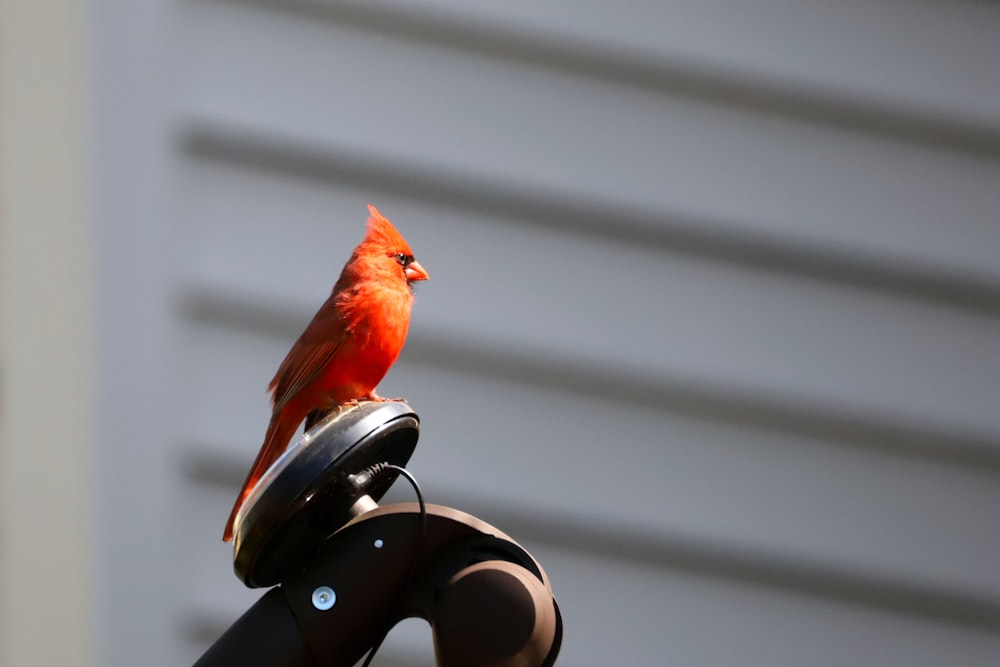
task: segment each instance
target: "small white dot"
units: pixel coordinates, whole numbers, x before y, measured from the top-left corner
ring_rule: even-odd
[[[381,549],[384,545],[384,543],[382,539],[376,539],[374,542],[374,547],[378,549]]]

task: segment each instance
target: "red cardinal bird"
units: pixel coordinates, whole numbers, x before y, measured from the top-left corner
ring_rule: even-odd
[[[370,205],[367,233],[346,264],[329,297],[294,344],[268,386],[274,400],[272,416],[261,448],[236,501],[225,528],[223,541],[231,541],[235,516],[261,476],[284,451],[301,422],[314,411],[325,411],[352,400],[383,400],[374,390],[403,349],[408,329],[413,299],[412,283],[428,279],[428,274],[415,259],[408,244],[390,222]]]

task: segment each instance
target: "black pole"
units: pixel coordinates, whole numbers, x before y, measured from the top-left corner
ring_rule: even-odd
[[[309,655],[302,640],[297,622],[280,588],[276,587],[270,590],[251,607],[203,654],[193,667],[314,667],[315,663]]]

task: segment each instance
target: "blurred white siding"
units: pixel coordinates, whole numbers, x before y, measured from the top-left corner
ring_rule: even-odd
[[[125,6],[100,4],[102,267],[103,379],[104,648],[112,664],[187,664],[260,593],[241,590],[219,537],[229,505],[262,436],[269,409],[264,388],[282,356],[327,293],[364,227],[365,204],[372,201],[398,225],[433,278],[419,290],[408,347],[380,391],[407,397],[423,418],[423,437],[412,464],[430,499],[470,510],[518,538],[541,559],[556,587],[568,627],[560,665],[834,666],[996,665],[1000,649],[1000,264],[1000,9],[978,2],[728,0],[612,3],[150,0]],[[430,665],[429,641],[416,626],[387,648],[381,664]]]
[[[90,126],[90,66],[86,9],[74,0],[49,2],[0,2],[0,665],[74,665],[85,667],[97,665],[95,602],[98,591],[95,581],[96,478],[94,426],[95,395],[93,231]]]

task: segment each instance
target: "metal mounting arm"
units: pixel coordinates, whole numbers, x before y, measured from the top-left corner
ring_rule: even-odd
[[[383,506],[358,517],[336,533],[303,568],[267,593],[204,654],[195,667],[239,665],[250,667],[351,667],[372,647],[386,628],[407,617],[420,617],[431,623],[438,666],[443,667],[541,667],[554,664],[561,643],[562,621],[546,575],[530,554],[502,532],[468,514],[447,507],[428,505],[427,524],[420,554],[415,553],[420,521],[417,505],[408,503]],[[404,590],[411,567],[415,568],[411,588]]]

